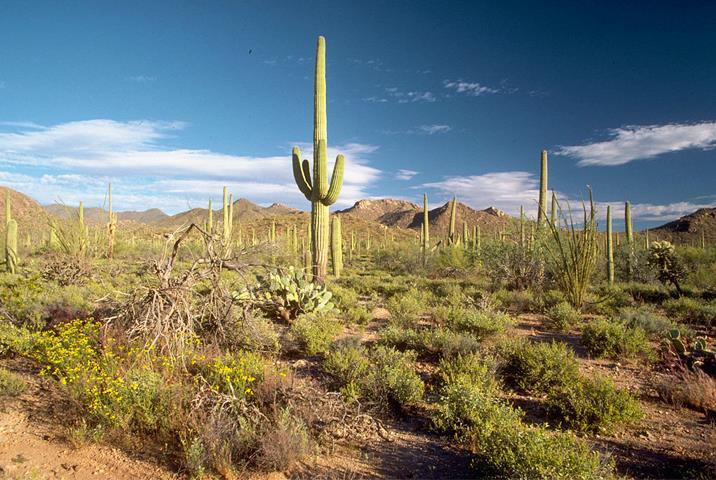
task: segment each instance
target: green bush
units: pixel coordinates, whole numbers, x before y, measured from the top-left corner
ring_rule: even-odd
[[[628,308],[619,312],[618,319],[630,328],[642,328],[648,335],[661,337],[670,330],[677,327],[676,323],[661,315],[657,310],[647,305],[636,308]]]
[[[0,368],[0,398],[5,397],[17,396],[24,392],[28,385],[16,374],[4,368]]]
[[[632,358],[640,355],[651,356],[652,350],[644,330],[640,327],[631,328],[622,322],[603,319],[598,319],[583,325],[581,341],[591,355],[598,357],[621,358],[625,357]]]
[[[351,307],[346,310],[346,319],[350,324],[363,325],[367,325],[373,319],[373,315],[371,311],[364,306],[360,305],[355,306]]]
[[[417,323],[421,314],[425,311],[426,307],[424,296],[416,289],[414,288],[405,293],[397,294],[388,300],[387,307],[391,315],[390,322],[399,326],[409,327]]]
[[[437,430],[454,434],[459,444],[476,454],[478,460],[492,470],[488,475],[500,478],[596,479],[613,477],[613,463],[604,460],[597,452],[591,451],[587,443],[569,433],[551,432],[544,428],[524,424],[520,410],[515,409],[495,398],[495,386],[493,382],[483,380],[489,377],[482,368],[471,375],[463,373],[464,367],[445,364],[449,368],[442,374],[444,382],[432,421]],[[483,381],[474,381],[476,377]]]
[[[436,355],[449,357],[458,354],[478,351],[480,347],[480,341],[469,334],[458,333],[444,328],[426,328],[418,329],[389,326],[380,331],[381,336],[379,342],[384,345],[392,346],[400,350],[413,350],[422,355],[430,356]]]
[[[582,379],[581,381],[552,390],[548,395],[546,406],[550,415],[561,422],[566,427],[583,432],[612,432],[615,426],[640,419],[643,415],[639,402],[627,391],[617,389],[611,381],[603,376],[592,379]]]
[[[707,326],[716,325],[716,301],[708,302],[701,302],[693,298],[685,297],[679,297],[681,298],[668,300],[661,305],[672,318],[684,323],[694,324]]]
[[[549,309],[547,313],[548,319],[548,324],[557,331],[564,332],[569,331],[569,329],[578,323],[581,317],[579,312],[575,309],[568,302],[564,301],[559,303],[558,303]]]
[[[451,329],[461,332],[466,332],[474,335],[480,338],[504,332],[508,326],[512,325],[513,321],[511,317],[505,313],[495,312],[466,308],[448,308],[446,314],[446,326]]]
[[[299,344],[304,352],[309,355],[314,355],[327,352],[330,345],[333,340],[342,330],[342,325],[335,319],[331,316],[327,315],[306,314],[298,317],[291,325],[291,333],[294,338]]]
[[[503,343],[499,347],[499,353],[505,359],[500,372],[508,382],[522,391],[533,394],[544,394],[557,387],[572,384],[579,378],[578,366],[572,350],[562,342],[533,342],[522,339]]]
[[[451,358],[442,359],[439,364],[439,378],[443,384],[449,384],[462,383],[478,389],[486,395],[493,397],[497,396],[501,390],[501,385],[499,380],[496,375],[497,369],[497,365],[494,359],[490,357],[485,357],[475,353],[461,354]]]
[[[18,327],[8,323],[0,321],[0,357],[16,354],[19,355],[28,355],[33,349],[38,336],[24,327]]]

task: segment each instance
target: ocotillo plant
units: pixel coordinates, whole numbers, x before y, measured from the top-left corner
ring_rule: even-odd
[[[334,216],[332,221],[331,236],[331,251],[333,270],[333,275],[337,278],[339,278],[343,267],[342,248],[342,243],[341,222],[340,217]]]
[[[609,285],[613,285],[614,281],[614,263],[612,229],[612,223],[611,206],[607,206],[606,222],[607,224],[607,261],[608,281]]]
[[[301,161],[301,153],[299,147],[294,147],[292,154],[293,172],[298,188],[311,203],[311,227],[313,231],[311,247],[314,281],[323,282],[327,273],[330,212],[329,207],[338,199],[342,186],[345,161],[343,155],[337,155],[332,177],[329,185],[327,170],[327,125],[326,102],[325,57],[325,40],[323,36],[318,36],[315,71],[314,103],[313,168],[313,178],[308,160]]]
[[[17,233],[18,228],[17,223],[14,219],[10,219],[6,225],[5,252],[5,258],[6,272],[14,274],[17,270],[18,257],[17,252]]]
[[[538,209],[538,225],[543,225],[546,219],[546,205],[548,178],[548,166],[547,151],[542,149],[541,156],[540,181],[540,185]]]
[[[457,243],[457,239],[455,230],[456,222],[456,197],[454,196],[452,201],[451,208],[449,230],[448,238],[448,242],[451,246]]]
[[[111,183],[109,183],[108,188],[108,221],[107,225],[108,233],[108,249],[107,256],[110,260],[113,256],[115,239],[115,235],[117,226],[117,220],[116,216],[113,212],[112,192]]]

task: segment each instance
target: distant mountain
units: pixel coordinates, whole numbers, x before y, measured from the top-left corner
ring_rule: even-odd
[[[653,238],[665,238],[681,242],[694,243],[699,244],[702,233],[706,242],[710,244],[716,243],[716,207],[712,208],[702,208],[690,214],[651,230],[654,234]]]
[[[349,208],[336,213],[379,223],[388,227],[396,227],[417,230],[422,227],[423,219],[423,208],[417,204],[403,200],[387,199],[380,199],[376,200],[360,200]],[[462,203],[458,202],[456,206],[456,227],[458,232],[462,232],[463,222],[467,222],[469,228],[478,225],[484,232],[491,232],[498,231],[510,225],[512,221],[511,217],[505,213],[493,207],[478,211]],[[429,210],[429,223],[433,232],[440,235],[446,235],[449,229],[451,202],[448,202],[439,207]]]
[[[117,212],[117,217],[120,222],[127,221],[148,224],[159,222],[170,217],[165,213],[157,208],[153,208],[143,211],[135,211]],[[44,206],[44,210],[52,216],[56,218],[65,220],[71,218],[75,218],[78,214],[78,207],[59,204],[52,204]],[[86,223],[91,225],[107,223],[108,217],[108,211],[98,207],[84,208],[84,218]]]
[[[18,222],[19,231],[21,238],[24,234],[23,231],[27,228],[34,230],[37,229],[45,229],[49,223],[49,218],[40,204],[33,199],[26,195],[6,187],[0,186],[0,214],[2,217],[2,224],[4,225],[5,206],[6,196],[9,193],[12,217]]]

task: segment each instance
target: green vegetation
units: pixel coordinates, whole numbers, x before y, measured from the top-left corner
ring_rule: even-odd
[[[603,319],[599,319],[588,323],[583,327],[581,341],[591,355],[598,357],[607,357],[616,359],[625,358],[633,358],[640,355],[644,355],[648,357],[651,353],[651,348],[644,330],[638,326],[629,326],[625,322]]]

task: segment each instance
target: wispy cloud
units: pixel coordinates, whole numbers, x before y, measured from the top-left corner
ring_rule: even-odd
[[[157,76],[143,75],[137,75],[133,76],[130,76],[126,79],[132,82],[140,83],[144,83],[153,82],[157,80]]]
[[[395,178],[399,180],[406,181],[410,180],[418,174],[420,173],[418,172],[413,170],[405,169],[401,169],[396,172],[395,177]]]
[[[708,149],[716,147],[716,121],[691,124],[674,124],[643,126],[627,126],[615,129],[609,131],[609,140],[574,146],[562,146],[555,153],[578,159],[579,166],[613,166],[625,164],[635,160],[653,158],[662,154],[690,149]]]
[[[444,88],[453,90],[457,93],[465,94],[471,96],[477,96],[500,93],[500,90],[496,88],[486,86],[477,82],[468,82],[460,80],[454,81],[448,80],[444,80],[443,83]]]
[[[233,184],[246,192],[234,191],[241,196],[250,194],[255,201],[279,201],[296,204],[300,202],[290,168],[290,144],[286,143],[286,154],[278,156],[248,156],[232,155],[201,149],[167,147],[164,140],[178,135],[186,126],[183,122],[163,122],[145,121],[119,122],[111,120],[89,120],[44,127],[33,125],[8,133],[0,133],[0,166],[25,172],[28,166],[39,173],[15,179],[15,183],[23,184],[24,191],[42,196],[43,201],[54,201],[48,195],[70,197],[80,185],[88,194],[91,183],[81,178],[102,178],[102,185],[107,178],[121,178],[141,186],[144,191],[156,190],[158,196],[164,195],[163,205],[173,205],[173,209],[178,208],[178,200],[185,207],[187,201],[197,201],[221,190],[223,184]],[[344,179],[344,187],[339,203],[346,206],[369,195],[368,188],[380,177],[380,170],[370,166],[368,159],[378,146],[358,143],[348,143],[328,148],[330,168],[339,152],[345,154],[348,171],[352,173]],[[311,144],[302,146],[305,158],[312,158]],[[184,186],[184,190],[163,190],[167,185]],[[39,184],[54,186],[38,193]]]
[[[415,90],[407,91],[402,90],[396,87],[389,87],[384,89],[384,95],[380,96],[374,96],[364,97],[363,101],[371,103],[385,103],[391,101],[402,104],[413,103],[434,103],[437,99],[434,93],[430,91],[419,91]]]
[[[430,135],[443,134],[448,132],[452,130],[452,126],[441,124],[433,124],[429,125],[421,125],[417,127],[404,130],[383,130],[382,133],[389,135],[398,135],[402,134],[409,135]]]

